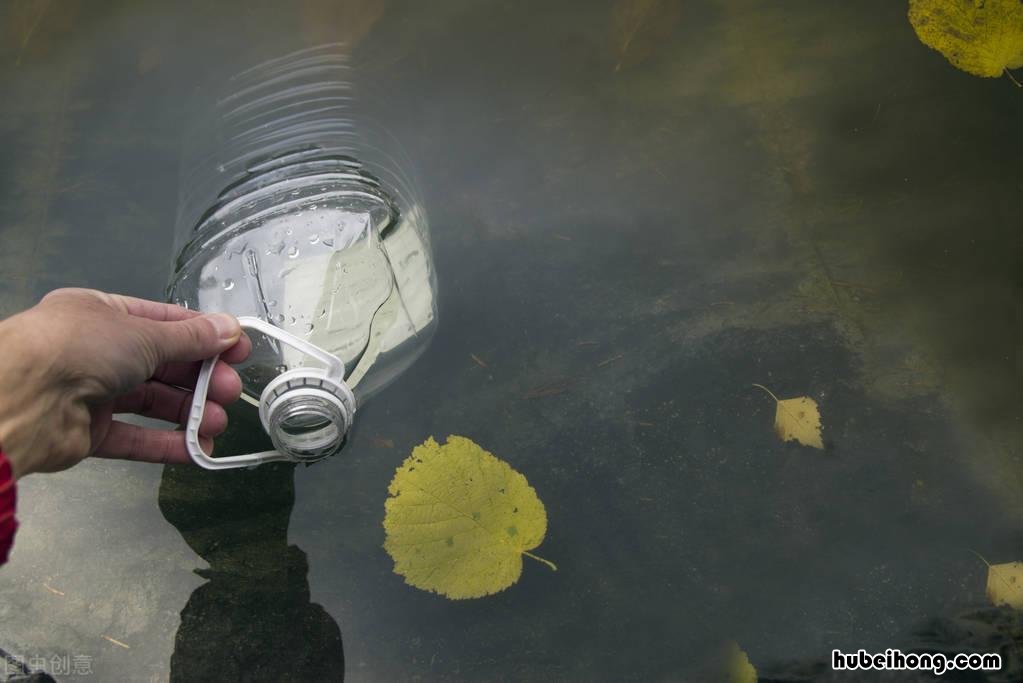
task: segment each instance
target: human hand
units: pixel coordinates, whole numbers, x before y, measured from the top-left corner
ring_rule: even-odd
[[[63,470],[90,456],[168,463],[189,462],[183,431],[144,428],[111,419],[114,413],[132,413],[183,424],[187,420],[201,361],[222,354],[213,372],[199,434],[203,450],[212,453],[212,438],[226,430],[227,416],[223,407],[239,398],[242,388],[239,376],[228,364],[245,360],[252,346],[234,317],[223,314],[204,315],[177,306],[85,289],[59,289],[47,295],[35,306],[0,323],[0,443],[11,464],[15,478],[33,472]]]

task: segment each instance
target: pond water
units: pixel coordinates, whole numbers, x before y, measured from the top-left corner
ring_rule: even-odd
[[[1023,560],[1020,217],[1023,92],[1008,81],[964,74],[917,40],[902,2],[706,0],[519,3],[481,1],[301,0],[294,3],[10,0],[0,7],[0,145],[0,314],[21,310],[52,288],[74,284],[161,299],[170,273],[181,151],[196,92],[208,77],[328,41],[350,44],[369,114],[401,141],[417,172],[431,226],[441,321],[431,346],[412,368],[361,410],[344,453],[307,468],[276,464],[233,473],[93,460],[63,474],[26,477],[19,486],[21,528],[10,564],[0,571],[0,649],[61,679],[90,671],[96,680],[712,680],[718,647],[737,642],[765,680],[917,680],[832,673],[831,649],[1001,652],[1008,668],[986,680],[1023,680],[1023,625],[1018,612],[988,604],[985,564]],[[519,583],[489,598],[455,602],[405,585],[382,546],[384,502],[394,469],[428,436],[467,435],[524,474],[547,507],[548,533],[538,552],[559,571],[528,560]],[[824,450],[782,442],[772,433],[775,405],[753,382],[783,397],[812,396],[822,411]],[[263,447],[258,424],[242,405],[218,453]]]

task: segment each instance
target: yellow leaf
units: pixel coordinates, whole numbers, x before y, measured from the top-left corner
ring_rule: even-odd
[[[823,450],[822,429],[819,408],[815,400],[806,396],[783,400],[779,399],[767,388],[758,384],[752,385],[762,389],[776,401],[775,432],[782,441],[797,440],[800,444]]]
[[[450,435],[444,445],[439,445],[432,437],[414,449],[410,457],[397,469],[389,487],[390,496],[385,503],[385,549],[394,561],[394,570],[410,585],[455,599],[474,598],[496,593],[515,583],[521,575],[523,554],[557,569],[554,564],[527,552],[540,545],[546,533],[547,521],[544,506],[524,476],[468,438]]]
[[[1018,0],[909,0],[909,19],[922,43],[940,52],[957,68],[980,77],[997,77],[1011,69],[1023,67],[1023,4]]]
[[[749,660],[748,656],[736,643],[732,642],[728,646],[726,654],[726,679],[727,683],[757,683],[758,678],[756,670]]]
[[[1015,609],[1023,610],[1023,562],[1011,562],[995,565],[988,565],[988,574],[986,590],[988,599],[994,606],[1007,605]]]

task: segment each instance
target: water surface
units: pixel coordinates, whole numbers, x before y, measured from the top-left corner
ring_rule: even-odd
[[[350,42],[369,112],[401,141],[416,167],[431,225],[440,289],[440,327],[431,347],[410,371],[361,410],[347,453],[311,467],[224,473],[96,461],[59,475],[29,477],[20,488],[22,525],[11,564],[0,572],[0,648],[28,659],[80,655],[101,680],[432,680],[704,680],[714,648],[734,639],[767,679],[833,680],[825,665],[831,649],[1002,650],[1020,675],[1020,617],[986,606],[984,563],[1023,560],[1023,466],[1020,448],[1020,221],[1023,94],[1009,82],[970,77],[918,42],[899,2],[692,2],[655,5],[634,32],[622,3],[378,2],[217,3],[83,2],[8,2],[0,12],[0,79],[7,97],[0,114],[0,305],[5,314],[27,306],[54,286],[79,285],[159,298],[169,276],[182,138],[198,85],[211,76],[329,40]],[[560,571],[529,562],[518,585],[490,598],[455,602],[405,586],[382,548],[383,497],[395,468],[417,442],[452,433],[469,436],[525,474],[546,505],[550,528],[541,550]],[[785,397],[809,395],[822,405],[824,452],[778,442],[771,430],[774,406],[754,381]],[[256,446],[256,423],[240,414],[220,452]]]

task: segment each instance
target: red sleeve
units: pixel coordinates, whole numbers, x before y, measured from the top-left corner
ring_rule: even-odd
[[[0,564],[6,564],[18,524],[15,518],[16,496],[16,488],[10,465],[4,454],[0,450]]]

